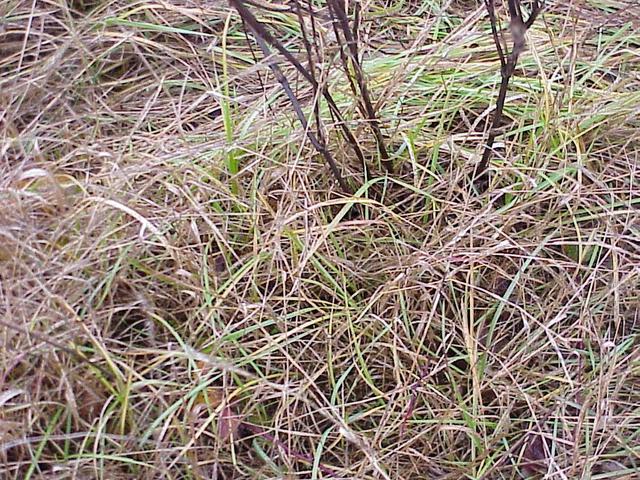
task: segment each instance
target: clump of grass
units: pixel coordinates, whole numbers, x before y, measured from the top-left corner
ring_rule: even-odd
[[[484,6],[473,2],[377,2],[349,14],[349,28],[358,25],[356,63],[346,72],[362,74],[394,173],[374,169],[367,175],[342,127],[346,125],[367,163],[383,157],[355,75],[350,85],[324,2],[250,6],[256,17],[297,58],[306,58],[303,25],[316,63],[317,89],[282,61],[280,65],[305,115],[320,133],[345,178],[357,186],[352,195],[335,196],[335,183],[294,114],[290,102],[234,10],[220,4],[100,2],[11,2],[0,10],[0,313],[0,477],[5,478],[585,478],[636,478],[639,467],[640,419],[638,197],[638,37],[632,3],[600,1],[583,10],[552,1],[530,29],[503,108],[506,126],[494,143],[487,191],[471,196],[469,180],[481,157],[500,82],[500,65]],[[341,118],[321,99],[322,87],[331,94]],[[496,1],[496,16],[508,13]]]

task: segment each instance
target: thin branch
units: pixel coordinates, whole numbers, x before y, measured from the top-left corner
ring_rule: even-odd
[[[349,73],[348,66],[348,62],[345,50],[341,47],[339,50],[340,58],[344,68],[346,77],[348,81],[350,89],[355,99],[358,97],[358,90],[353,78]],[[328,2],[332,28],[339,45],[342,41],[340,33],[341,31],[338,27],[338,22],[336,21],[334,11],[331,2]],[[363,158],[361,163],[363,171],[363,176],[365,180],[370,178],[369,171],[366,161]],[[365,115],[362,109],[362,105],[358,103],[358,108],[364,116]]]
[[[307,55],[307,59],[309,67],[309,72],[311,76],[317,84],[315,72],[316,68],[316,63],[314,60],[312,50],[304,20],[302,13],[302,9],[299,0],[294,0],[295,9],[299,24],[301,29],[303,44],[305,48]],[[312,18],[312,25],[314,37],[315,39],[315,21],[313,21],[314,14],[311,10],[310,15]]]
[[[503,47],[499,36],[496,17],[495,16],[495,9],[494,0],[485,0],[485,5],[487,9],[489,15],[494,43],[495,43],[502,69],[506,68],[506,60]]]
[[[230,4],[237,10],[241,17],[254,33],[257,37],[261,37],[265,43],[269,44],[281,53],[289,63],[294,66],[299,73],[311,84],[313,88],[320,90],[328,105],[331,112],[337,120],[337,124],[340,128],[345,138],[353,150],[364,169],[366,169],[364,156],[355,138],[344,120],[340,111],[325,85],[320,85],[316,80],[292,54],[275,38],[266,29],[244,5],[244,0],[229,0]]]
[[[543,7],[544,0],[543,1],[542,3],[537,0],[534,0],[532,8],[532,11],[529,17],[525,23],[526,28],[529,29],[533,24],[537,18]]]
[[[384,169],[389,173],[393,173],[393,165],[389,157],[385,144],[378,119],[374,109],[362,66],[359,57],[358,46],[358,42],[349,27],[349,21],[343,4],[338,0],[330,0],[328,3],[332,15],[337,16],[347,47],[347,51],[351,60],[362,102],[362,106],[375,138]],[[347,63],[343,61],[346,75],[350,78],[350,74]]]
[[[523,20],[522,15],[520,0],[508,0],[508,8],[510,16],[510,27],[513,43],[511,52],[506,59],[498,33],[497,21],[495,13],[495,5],[494,0],[485,0],[485,4],[489,16],[495,45],[501,64],[501,83],[493,119],[481,160],[474,170],[472,182],[480,191],[484,191],[488,186],[488,168],[493,150],[493,145],[500,132],[499,128],[502,122],[503,111],[510,80],[515,70],[520,54],[526,49],[526,33],[543,7],[545,2],[534,1],[531,14],[527,20]]]
[[[317,83],[316,74],[316,62],[314,59],[314,53],[305,24],[302,9],[299,0],[294,0],[295,8],[301,30],[303,42],[307,56],[307,62],[309,66],[309,71],[311,75]],[[322,121],[320,113],[319,93],[317,88],[313,88],[313,112],[316,128],[316,134],[321,144],[326,146],[326,141],[322,127]],[[313,38],[315,38],[316,33],[315,26],[314,13],[312,9],[309,11],[312,21]],[[316,48],[315,53],[319,56],[318,50]]]
[[[249,27],[254,34],[257,43],[263,54],[267,60],[269,66],[277,80],[281,85],[292,105],[295,113],[303,128],[309,140],[316,150],[322,155],[339,184],[341,188],[345,193],[351,194],[354,192],[344,179],[333,157],[327,148],[325,143],[319,139],[310,129],[306,118],[298,100],[290,86],[288,81],[280,69],[269,48],[265,40],[268,38],[275,40],[243,4],[242,1],[234,0],[230,0],[233,5],[237,10],[243,20]],[[306,70],[293,56],[289,54],[292,60],[287,57],[290,62],[295,65],[299,65],[299,70],[303,71],[306,79],[315,87],[319,86],[313,74]]]
[[[355,99],[359,96],[357,86],[352,75],[350,74],[348,61],[346,52],[344,48],[339,48],[339,53],[350,89]],[[339,23],[335,16],[333,5],[331,1],[328,2],[328,7],[331,19],[332,28],[338,44],[341,45],[343,42],[341,35],[342,30],[339,27]],[[359,103],[358,106],[359,110],[364,114],[362,110],[363,105]],[[348,43],[348,41],[345,37],[344,43]]]
[[[319,140],[314,133],[310,130],[307,120],[301,107],[286,78],[282,73],[275,60],[271,56],[271,52],[263,39],[258,35],[256,35],[256,40],[259,46],[267,60],[269,66],[288,97],[293,107],[294,111],[304,130],[308,138],[314,147],[324,158],[343,191],[349,194],[353,194],[353,192],[342,176],[333,157],[328,150],[325,144]]]

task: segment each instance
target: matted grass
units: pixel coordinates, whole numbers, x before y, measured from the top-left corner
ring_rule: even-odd
[[[371,165],[368,180],[322,103],[323,132],[355,194],[346,198],[305,136],[288,101],[235,12],[223,2],[13,1],[0,5],[0,467],[0,478],[156,479],[307,478],[402,479],[640,479],[640,32],[640,9],[634,0],[551,1],[532,29],[508,93],[505,112],[510,122],[496,142],[488,191],[478,195],[467,178],[480,156],[501,75],[483,4],[472,1],[362,2],[361,48],[366,77],[396,171],[384,176],[371,130],[364,123],[341,69],[326,12],[320,11],[317,37],[323,57],[318,68]],[[294,54],[303,49],[298,16],[284,2],[251,9]],[[313,96],[308,83],[280,63],[310,118]]]

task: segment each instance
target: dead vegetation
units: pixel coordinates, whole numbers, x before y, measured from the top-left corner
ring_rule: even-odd
[[[342,3],[326,2],[241,2],[306,69],[314,58],[311,83],[280,54],[267,57],[234,9],[223,2],[13,1],[0,7],[0,478],[155,479],[308,478],[401,479],[635,479],[640,469],[639,216],[640,12],[634,0],[551,1],[530,27],[509,84],[499,129],[490,130],[502,76],[485,4],[472,1],[381,2]],[[484,192],[470,187],[490,132],[496,135],[486,169],[491,173]],[[349,189],[342,188],[309,140],[309,131],[323,144]],[[307,123],[305,131],[272,68],[276,61]],[[508,8],[495,1],[497,24],[508,38]],[[342,50],[335,38],[351,34],[357,51]]]

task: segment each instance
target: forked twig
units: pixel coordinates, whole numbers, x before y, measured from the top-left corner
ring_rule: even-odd
[[[268,59],[268,64],[292,104],[294,111],[304,130],[309,140],[317,151],[322,155],[343,191],[352,195],[353,192],[342,176],[334,159],[323,140],[319,140],[317,136],[310,130],[307,120],[301,107],[286,78],[282,73],[275,60],[271,56],[271,52],[262,38],[258,35],[256,40],[265,57]]]
[[[311,85],[315,91],[320,91],[325,99],[332,114],[337,120],[337,124],[365,170],[366,166],[364,156],[356,140],[343,118],[340,111],[325,85],[320,85],[315,76],[304,67],[297,58],[288,51],[256,18],[244,4],[245,0],[229,0],[230,4],[237,10],[241,18],[253,33],[263,53],[269,50],[267,45],[274,47]],[[310,140],[327,161],[334,175],[339,172],[336,164],[326,148],[322,150],[317,147],[318,142],[316,137],[312,134],[316,141]],[[274,60],[268,64],[286,91],[287,90],[281,80],[286,79],[277,66]],[[338,181],[345,192],[352,194],[352,190],[343,179]],[[292,103],[299,105],[296,98]],[[288,92],[289,99],[295,98],[295,94],[292,98]],[[306,118],[302,125],[307,125]],[[306,129],[308,137],[310,132]],[[327,159],[332,158],[332,163]],[[288,90],[292,93],[290,87]],[[300,119],[299,113],[296,113]]]
[[[354,32],[350,30],[345,4],[339,0],[329,0],[328,4],[331,15],[337,17],[333,22],[334,31],[337,39],[340,39],[340,33],[342,33],[347,49],[341,49],[341,56],[345,72],[352,86],[352,91],[357,95],[353,83],[347,60],[344,51],[345,50],[350,61],[360,95],[361,101],[360,107],[363,114],[368,120],[374,135],[383,166],[388,173],[393,173],[393,165],[390,159],[386,148],[378,119],[374,109],[362,66],[358,49],[358,41],[354,33],[357,30],[358,14],[358,6],[356,3],[356,20],[354,23]]]
[[[513,45],[510,54],[506,54],[506,48],[501,43],[495,11],[495,0],[484,0],[491,24],[492,34],[501,65],[501,83],[495,111],[488,138],[484,149],[482,158],[474,170],[472,182],[481,192],[488,188],[487,171],[496,137],[501,133],[499,130],[502,120],[505,101],[509,83],[514,72],[520,55],[526,47],[525,33],[533,24],[544,5],[544,0],[533,0],[531,12],[526,22],[523,18],[521,9],[520,0],[508,0],[508,7],[510,18],[510,29],[513,41]]]
[[[249,27],[254,34],[257,43],[263,54],[267,60],[268,64],[276,79],[281,85],[292,105],[295,113],[303,128],[309,140],[316,150],[322,155],[339,184],[342,190],[350,194],[354,192],[343,178],[333,157],[328,150],[324,141],[319,139],[310,129],[306,118],[298,100],[290,86],[289,82],[281,71],[265,40],[268,38],[272,38],[268,32],[257,20],[243,4],[242,0],[229,0],[240,15],[242,19]],[[305,71],[306,76],[312,83],[317,85],[315,77],[300,65],[300,68]]]

